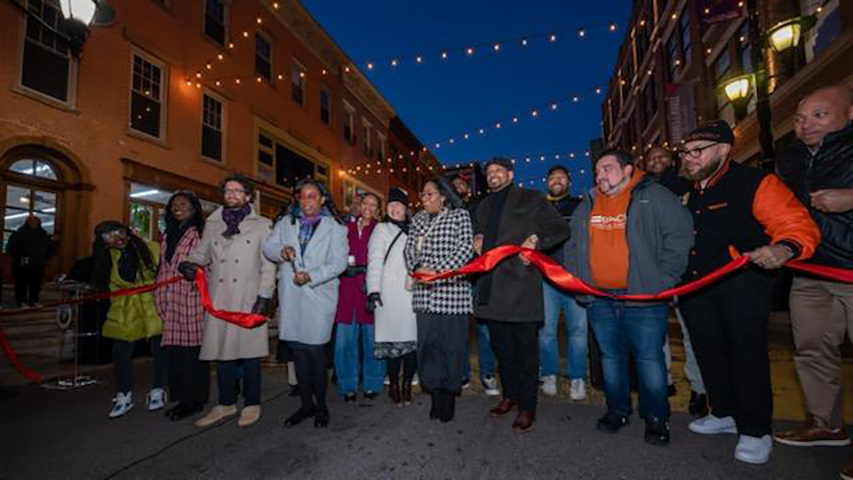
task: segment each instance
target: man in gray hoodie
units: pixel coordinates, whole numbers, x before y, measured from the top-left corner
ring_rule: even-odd
[[[691,215],[673,193],[634,168],[630,153],[616,149],[604,151],[595,163],[597,187],[587,193],[573,216],[571,223],[572,235],[564,250],[566,269],[585,282],[613,296],[624,294],[656,294],[677,284],[687,266],[689,251],[693,243],[693,228]],[[614,433],[627,424],[632,408],[630,396],[629,355],[633,357],[639,377],[639,413],[646,423],[644,441],[654,445],[666,445],[669,441],[667,379],[663,348],[667,327],[667,304],[662,302],[628,302],[607,297],[580,299],[589,302],[588,318],[601,350],[607,413],[598,420],[597,428],[604,433]]]

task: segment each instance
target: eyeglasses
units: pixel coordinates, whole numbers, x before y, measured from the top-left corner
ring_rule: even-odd
[[[125,232],[122,230],[115,230],[107,232],[101,234],[101,238],[105,241],[110,241],[116,239],[121,238],[125,236]]]
[[[685,149],[681,149],[677,151],[677,155],[682,159],[687,158],[699,158],[702,154],[703,151],[719,144],[720,143],[716,142],[705,146],[689,150]]]

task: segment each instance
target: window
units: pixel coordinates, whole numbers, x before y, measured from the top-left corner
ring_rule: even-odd
[[[21,85],[63,102],[69,101],[69,78],[71,62],[66,34],[63,30],[63,17],[56,0],[30,0],[27,5],[29,16],[26,22],[26,36],[23,46],[23,57],[21,73]]]
[[[132,81],[130,115],[130,128],[156,138],[162,138],[162,131],[161,127],[164,101],[161,87],[164,82],[164,71],[162,65],[157,64],[137,54],[132,55]]]
[[[258,160],[257,169],[258,175],[264,182],[279,186],[293,188],[300,180],[311,178],[323,182],[328,182],[329,170],[327,165],[317,162],[293,149],[267,131],[261,130],[258,135]]]
[[[323,124],[327,125],[331,125],[331,96],[328,90],[323,86],[320,91],[320,118]]]
[[[362,119],[363,129],[363,148],[365,155],[369,157],[373,155],[372,142],[372,126],[366,119]]]
[[[30,215],[38,217],[41,221],[42,226],[51,236],[56,233],[57,196],[55,192],[43,190],[24,184],[15,184],[8,182],[5,189],[5,204],[0,204],[4,212],[2,246],[4,251],[9,238],[12,234],[22,226]],[[23,175],[32,176],[44,180],[57,181],[59,176],[52,165],[41,159],[23,158],[12,163],[8,171]]]
[[[259,32],[255,36],[255,71],[257,75],[269,81],[272,77],[272,61],[273,57],[272,52],[272,45],[265,35]]]
[[[14,162],[9,169],[12,172],[19,173],[25,175],[29,175],[40,178],[50,180],[59,180],[56,172],[52,166],[46,162],[39,160],[34,160],[27,159]]]
[[[731,106],[729,101],[724,91],[721,87],[724,79],[728,77],[731,69],[731,58],[728,48],[728,43],[717,59],[713,62],[711,72],[713,79],[713,84],[715,88],[716,96],[717,114],[718,118],[726,120],[730,123],[734,123],[734,110]]]
[[[205,17],[205,34],[212,40],[221,45],[225,45],[226,33],[226,6],[223,0],[206,0]]]
[[[386,146],[387,140],[384,134],[377,131],[376,135],[377,137],[378,148],[377,153],[378,159],[383,162],[386,162],[387,159],[386,154]]]
[[[689,12],[686,8],[680,17],[681,37],[681,56],[682,60],[685,64],[689,62],[690,51],[692,44]]]
[[[751,46],[749,34],[749,22],[745,22],[743,26],[739,30],[736,37],[740,71],[744,73],[749,73],[753,72],[753,68],[751,56]]]
[[[676,77],[677,77],[681,67],[681,61],[679,45],[679,39],[675,31],[668,39],[666,43],[666,47],[668,62],[668,79],[670,83],[674,82]]]
[[[305,75],[305,69],[298,61],[294,60],[291,73],[291,84],[292,88],[291,92],[292,100],[299,104],[304,106]]]
[[[344,138],[346,139],[349,144],[354,145],[356,142],[354,131],[354,108],[348,103],[344,100],[343,134]]]
[[[223,120],[224,110],[222,102],[208,94],[206,92],[203,97],[202,132],[202,149],[201,153],[204,157],[222,162],[223,156]]]
[[[257,173],[259,177],[263,182],[271,184],[275,183],[275,143],[271,135],[261,131],[258,135],[258,160]]]

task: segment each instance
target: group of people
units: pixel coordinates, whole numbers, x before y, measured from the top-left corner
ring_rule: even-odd
[[[604,150],[594,162],[596,186],[579,198],[571,198],[569,169],[556,165],[547,174],[548,195],[516,186],[512,161],[497,156],[484,165],[489,195],[474,199],[464,178],[433,178],[420,191],[421,210],[412,214],[405,191],[391,189],[384,210],[379,196],[367,193],[347,219],[339,215],[325,185],[307,178],[295,186],[295,204],[273,224],[251,208],[256,186],[237,174],[222,181],[223,206],[204,219],[198,200],[191,192],[177,192],[167,205],[167,229],[159,246],[142,241],[121,224],[106,221],[97,227],[95,280],[113,289],[181,275],[192,281],[200,268],[206,272],[214,308],[271,315],[278,308],[279,358],[292,362],[302,406],[284,421],[290,427],[312,418],[317,428],[330,422],[326,394],[331,353],[339,394],[346,403],[377,398],[387,377],[389,399],[396,405],[410,404],[415,373],[431,399],[430,417],[446,423],[454,418],[456,400],[469,378],[469,322],[476,321],[482,383],[486,393],[502,397],[489,415],[500,418],[514,412],[513,431],[529,432],[535,424],[538,392],[557,394],[559,372],[558,323],[562,312],[566,322],[568,395],[576,401],[586,397],[588,334],[599,351],[607,409],[596,425],[601,432],[615,433],[628,424],[632,412],[630,363],[634,364],[645,441],[656,446],[670,443],[667,317],[673,305],[684,335],[687,377],[691,385],[690,431],[700,434],[738,434],[734,458],[752,464],[767,463],[773,447],[772,400],[767,330],[776,270],[792,259],[853,269],[853,93],[845,86],[818,89],[800,102],[795,120],[796,141],[777,161],[777,173],[744,166],[730,159],[736,136],[723,120],[700,125],[685,137],[675,152],[655,147],[639,161],[621,149]],[[238,424],[247,427],[260,419],[261,359],[269,354],[267,325],[248,330],[202,312],[194,284],[181,281],[147,294],[113,300],[103,334],[115,339],[116,398],[110,416],[122,416],[132,405],[129,364],[132,342],[148,338],[154,358],[154,387],[148,397],[149,410],[164,406],[166,377],[172,398],[178,402],[168,415],[179,420],[202,410],[208,391],[206,361],[216,361],[219,402],[195,423],[205,427],[237,414],[237,392],[245,398]],[[802,428],[775,434],[777,442],[797,446],[850,444],[843,429],[840,346],[853,320],[853,285],[797,275],[790,295],[797,366],[810,419]],[[544,251],[573,275],[608,296],[591,296],[565,292],[549,282],[522,251],[481,275],[434,279],[503,244]],[[747,267],[673,301],[623,300],[620,295],[652,295],[710,274],[740,254],[749,258]]]

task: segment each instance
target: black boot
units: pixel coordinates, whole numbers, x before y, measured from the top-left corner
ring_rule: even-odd
[[[429,414],[430,419],[434,420],[439,418],[439,411],[440,395],[438,391],[430,392],[431,400],[431,406]]]
[[[442,392],[443,398],[443,404],[442,415],[439,420],[443,423],[448,423],[453,419],[455,412],[455,404],[456,398],[455,394],[448,391]]]

